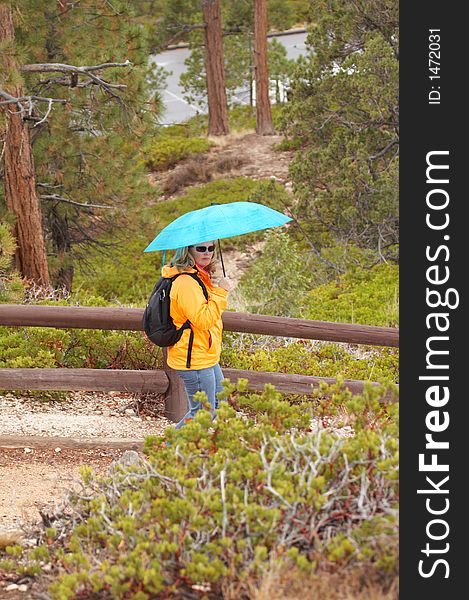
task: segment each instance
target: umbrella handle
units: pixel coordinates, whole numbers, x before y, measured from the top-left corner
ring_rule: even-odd
[[[223,260],[220,241],[218,238],[218,248],[220,256],[221,264],[222,266],[223,276],[226,277],[226,274]]]

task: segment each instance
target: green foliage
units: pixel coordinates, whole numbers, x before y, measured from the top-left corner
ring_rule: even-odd
[[[275,146],[275,150],[280,151],[300,150],[302,146],[302,142],[301,138],[285,138]]]
[[[347,273],[334,281],[312,289],[305,298],[304,313],[306,318],[329,321],[356,323],[367,325],[386,326],[397,327],[399,322],[399,294],[398,267],[390,264],[381,264],[371,269],[356,269]]]
[[[352,347],[342,344],[308,341],[280,341],[277,345],[269,339],[262,338],[262,336],[243,336],[225,331],[221,361],[225,367],[258,371],[268,371],[336,378],[341,376],[347,379],[384,382],[399,382],[399,351],[394,348],[379,348],[368,346]]]
[[[157,141],[152,143],[144,152],[145,158],[145,166],[149,169],[155,171],[161,171],[174,167],[177,163],[185,158],[199,154],[207,151],[214,145],[207,139],[196,137],[191,138],[183,137],[170,137],[164,136]]]
[[[341,243],[346,249],[352,245],[371,250],[371,255],[362,255],[362,260],[368,265],[382,259],[397,259],[398,229],[398,39],[399,35],[398,4],[397,0],[367,1],[358,6],[345,0],[336,0],[326,3],[321,0],[313,0],[311,4],[311,18],[314,23],[309,29],[308,43],[314,50],[298,63],[292,87],[292,101],[284,105],[283,128],[289,137],[301,140],[301,149],[291,165],[291,173],[295,193],[299,199],[298,213],[309,235],[319,248]]]
[[[31,368],[35,367],[48,368],[60,367],[77,368],[106,368],[127,369],[154,368],[161,365],[161,354],[155,346],[149,344],[141,333],[99,330],[73,329],[69,330],[37,327],[26,329],[2,327],[0,339],[0,368]]]
[[[140,21],[150,40],[152,54],[165,48],[167,44],[174,43],[201,41],[201,35],[194,35],[194,31],[189,30],[191,25],[201,25],[203,21],[201,3],[197,0],[174,0],[170,2],[163,0],[135,0],[134,7]],[[269,28],[273,30],[285,30],[297,24],[301,24],[307,19],[308,9],[308,0],[267,0],[267,9]],[[253,5],[249,0],[238,0],[234,3],[230,0],[222,0],[221,5],[223,30],[228,31],[253,31]],[[155,27],[155,15],[159,16]]]
[[[145,179],[139,154],[144,140],[151,135],[158,115],[154,96],[160,74],[147,83],[148,49],[142,28],[136,20],[132,1],[117,0],[110,11],[106,0],[84,0],[61,11],[60,3],[52,5],[46,0],[34,1],[34,19],[24,17],[31,13],[31,1],[19,0],[13,10],[16,42],[15,54],[20,63],[63,63],[80,66],[129,62],[129,66],[104,69],[99,75],[113,87],[105,91],[95,85],[85,84],[81,75],[75,87],[67,87],[65,77],[40,73],[24,75],[24,93],[68,100],[66,105],[54,104],[47,123],[34,129],[34,156],[38,189],[41,194],[52,279],[59,286],[71,279],[77,262],[87,260],[87,248],[101,244],[96,240],[105,232],[114,232],[127,226],[126,213],[128,207],[145,200],[153,190]],[[35,108],[35,120],[45,116],[48,104],[39,102]]]
[[[20,276],[13,268],[13,258],[16,247],[14,238],[10,231],[10,227],[6,223],[0,222],[0,303],[12,303],[17,302],[22,298],[24,291]]]
[[[288,232],[274,229],[264,234],[264,244],[262,254],[248,269],[243,275],[238,286],[237,292],[242,298],[248,312],[290,317],[301,314],[305,294],[316,284],[321,281],[324,269],[317,265],[310,253],[302,252],[301,246],[292,239]]]
[[[300,568],[307,576],[322,571],[343,573],[344,565],[367,565],[371,573],[396,573],[397,524],[395,519],[398,485],[395,475],[398,465],[396,437],[397,413],[393,406],[377,402],[384,390],[367,389],[360,397],[331,387],[328,401],[322,400],[323,389],[316,399],[293,404],[284,401],[272,386],[266,386],[262,395],[244,392],[246,381],[226,385],[221,406],[213,423],[209,411],[203,410],[181,430],[170,430],[166,438],[150,437],[145,441],[146,458],[129,468],[117,467],[107,476],[89,475],[83,492],[72,493],[70,500],[73,517],[60,523],[65,536],[48,540],[48,552],[56,577],[48,591],[55,600],[95,594],[117,598],[146,598],[193,593],[196,585],[204,588],[206,597],[221,597],[226,586],[236,585],[240,597],[262,577],[267,563]],[[313,433],[309,424],[313,414],[331,414],[336,411],[346,415],[355,435],[346,439],[337,432],[320,428]],[[27,549],[15,570],[33,558]]]

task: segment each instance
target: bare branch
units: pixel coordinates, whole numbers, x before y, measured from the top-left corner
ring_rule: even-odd
[[[52,107],[52,99],[49,99],[49,105],[47,110],[43,118],[36,122],[33,127],[36,127],[46,121],[51,111]]]
[[[36,186],[41,187],[48,188],[52,189],[63,188],[63,184],[52,184],[40,182],[38,182],[37,181]]]
[[[374,155],[370,156],[368,160],[373,161],[387,153],[393,146],[399,144],[399,140],[397,139],[392,139],[387,145]]]
[[[25,65],[20,68],[23,73],[63,72],[71,74],[71,78],[68,83],[68,87],[78,87],[78,83],[77,79],[78,75],[85,76],[90,79],[92,83],[104,89],[110,95],[122,102],[120,97],[111,90],[116,89],[124,89],[128,86],[124,84],[118,84],[110,83],[93,73],[98,72],[104,69],[115,67],[128,67],[133,65],[128,59],[123,63],[104,63],[92,66],[78,66],[59,63],[42,63]]]
[[[69,101],[65,99],[60,99],[44,97],[32,95],[33,96],[22,96],[18,98],[12,96],[1,88],[0,89],[0,97],[6,98],[4,101],[0,101],[0,105],[13,104],[17,104],[22,110],[23,113],[23,108],[20,104],[27,102],[28,104],[34,101],[39,102],[56,103],[60,103],[65,104]]]
[[[130,67],[134,65],[128,60],[123,63],[103,63],[98,65],[84,66],[77,66],[59,63],[43,63],[24,65],[20,69],[24,73],[58,72],[65,73],[70,76],[66,78],[53,78],[37,84],[38,87],[49,87],[54,83],[71,87],[87,87],[90,85],[95,85],[101,88],[111,96],[121,103],[125,104],[120,96],[113,91],[115,89],[126,89],[127,85],[121,84],[111,83],[105,80],[101,77],[95,74],[104,69],[116,67]],[[53,103],[59,103],[66,104],[70,101],[63,99],[53,98],[34,95],[24,96],[17,98],[0,88],[0,98],[4,98],[0,105],[16,104],[23,119],[31,118],[33,113],[35,103],[40,102],[47,102],[48,106],[47,110],[44,116],[37,121],[34,128],[46,121],[51,111]],[[78,76],[83,76],[87,78],[86,82],[78,82]]]
[[[80,203],[63,197],[56,194],[41,194],[40,196],[41,200],[57,201],[67,203],[85,209],[91,209],[95,208],[104,209],[113,209],[113,206],[105,205],[98,205],[87,203]]]
[[[99,71],[107,68],[120,67],[126,67],[133,66],[129,60],[127,60],[123,63],[103,63],[99,65],[89,66],[81,66],[83,67],[59,63],[41,63],[25,65],[21,66],[20,72],[27,73],[57,72],[83,74],[88,74],[94,71]]]

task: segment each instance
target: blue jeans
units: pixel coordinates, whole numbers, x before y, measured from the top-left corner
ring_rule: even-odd
[[[215,417],[215,412],[219,405],[219,400],[215,395],[223,390],[221,382],[224,378],[222,371],[218,363],[212,367],[198,370],[175,370],[183,381],[188,400],[188,411],[184,417],[177,423],[176,429],[182,428],[186,420],[194,418],[197,413],[201,408],[201,403],[193,400],[195,393],[200,391],[205,392],[212,410],[212,417]]]

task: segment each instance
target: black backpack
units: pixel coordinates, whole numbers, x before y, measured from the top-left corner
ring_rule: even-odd
[[[180,339],[185,329],[191,329],[186,366],[190,368],[191,355],[194,335],[188,319],[179,329],[176,328],[170,315],[170,291],[174,280],[181,275],[189,275],[198,282],[201,287],[205,297],[208,301],[208,293],[206,287],[199,278],[196,273],[180,273],[170,278],[160,277],[153,290],[144,311],[142,322],[143,329],[151,342],[160,347],[167,347],[176,344]]]

